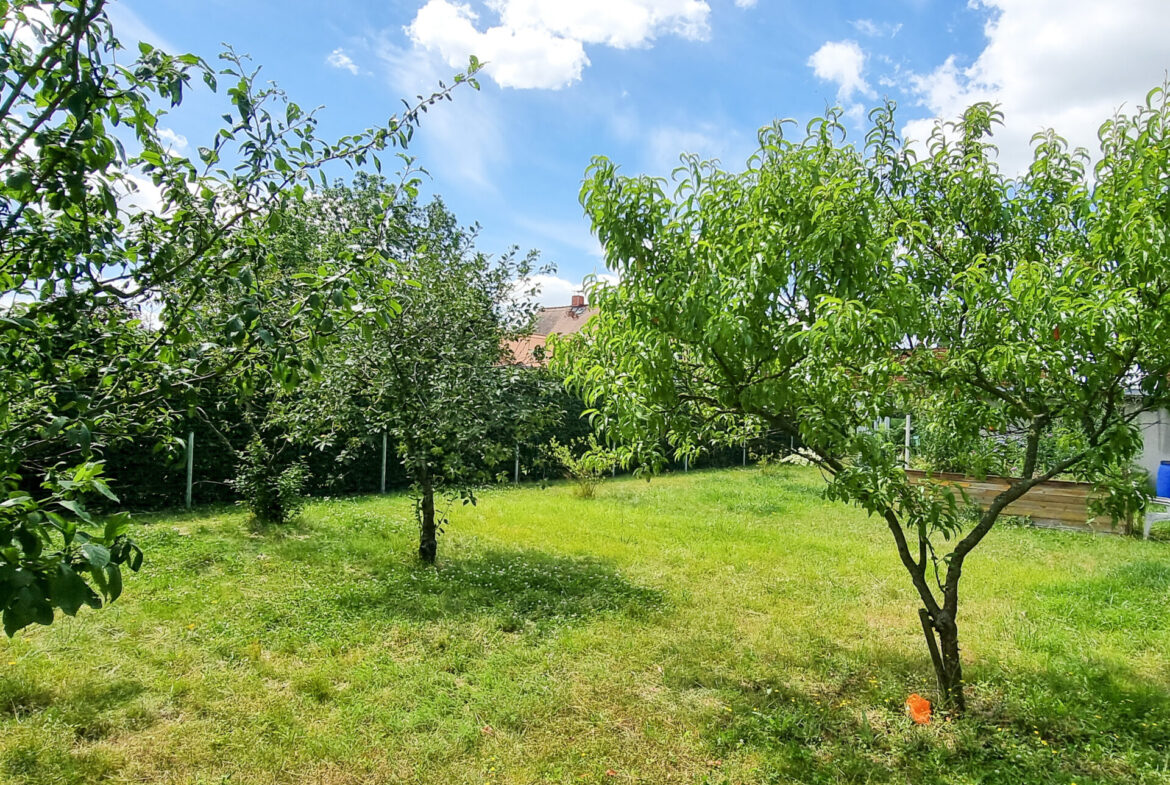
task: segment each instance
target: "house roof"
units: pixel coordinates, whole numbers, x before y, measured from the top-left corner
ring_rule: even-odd
[[[547,336],[553,334],[570,334],[578,332],[588,320],[592,316],[597,313],[597,309],[584,305],[563,306],[544,308],[538,313],[533,331],[534,335]]]
[[[528,335],[507,342],[507,350],[511,357],[512,364],[533,367],[544,365],[544,358],[542,353],[537,351],[544,348],[547,336],[541,335]]]
[[[532,334],[509,341],[507,348],[515,364],[527,366],[542,366],[547,362],[548,356],[537,350],[544,349],[548,336],[554,334],[567,335],[580,331],[587,321],[599,311],[595,308],[582,304],[542,308],[537,314]]]

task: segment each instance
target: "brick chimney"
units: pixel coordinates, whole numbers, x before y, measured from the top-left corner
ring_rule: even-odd
[[[572,296],[571,303],[571,307],[577,308],[581,308],[585,307],[585,299],[584,295],[576,294]]]

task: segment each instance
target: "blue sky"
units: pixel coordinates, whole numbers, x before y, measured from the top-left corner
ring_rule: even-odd
[[[399,99],[429,90],[456,71],[471,52],[491,62],[478,93],[466,89],[427,117],[410,150],[431,173],[428,189],[443,196],[462,222],[482,224],[481,246],[485,251],[537,248],[559,273],[543,282],[548,304],[564,303],[585,274],[605,272],[603,257],[577,201],[581,177],[592,155],[607,155],[630,173],[666,174],[683,151],[719,158],[729,167],[740,167],[752,150],[757,128],[783,116],[805,121],[836,102],[846,107],[858,132],[864,110],[887,96],[899,102],[902,125],[911,136],[923,137],[935,117],[950,117],[975,100],[1000,101],[1009,122],[1001,137],[1002,163],[1012,169],[1025,164],[1030,134],[1051,125],[1077,143],[1091,147],[1096,126],[1119,106],[1131,106],[1163,80],[1170,65],[1169,0],[1006,0],[890,0],[886,2],[755,0],[291,0],[116,0],[112,13],[119,35],[213,58],[224,41],[247,53],[303,107],[323,105],[321,132],[333,136],[379,124],[400,108]],[[223,98],[197,96],[165,122],[179,144],[201,145],[215,130]]]

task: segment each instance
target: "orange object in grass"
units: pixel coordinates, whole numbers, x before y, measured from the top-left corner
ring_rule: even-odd
[[[931,714],[932,710],[930,701],[917,694],[911,694],[906,701],[906,705],[907,711],[912,721],[918,724],[929,724],[931,719]]]

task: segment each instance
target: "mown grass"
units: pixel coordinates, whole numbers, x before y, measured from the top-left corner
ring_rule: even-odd
[[[491,490],[476,507],[455,508],[436,571],[416,565],[409,500],[402,496],[319,502],[289,531],[254,533],[235,510],[175,515],[146,522],[137,530],[149,561],[116,605],[0,642],[0,782],[329,783],[1161,783],[1170,782],[1170,548],[1165,544],[1073,533],[1004,527],[979,549],[965,572],[962,630],[973,711],[963,720],[913,727],[901,710],[909,692],[934,692],[912,596],[883,527],[851,508],[824,502],[815,472],[785,467],[766,470],[732,470],[607,483],[594,501],[578,500],[564,487]]]

